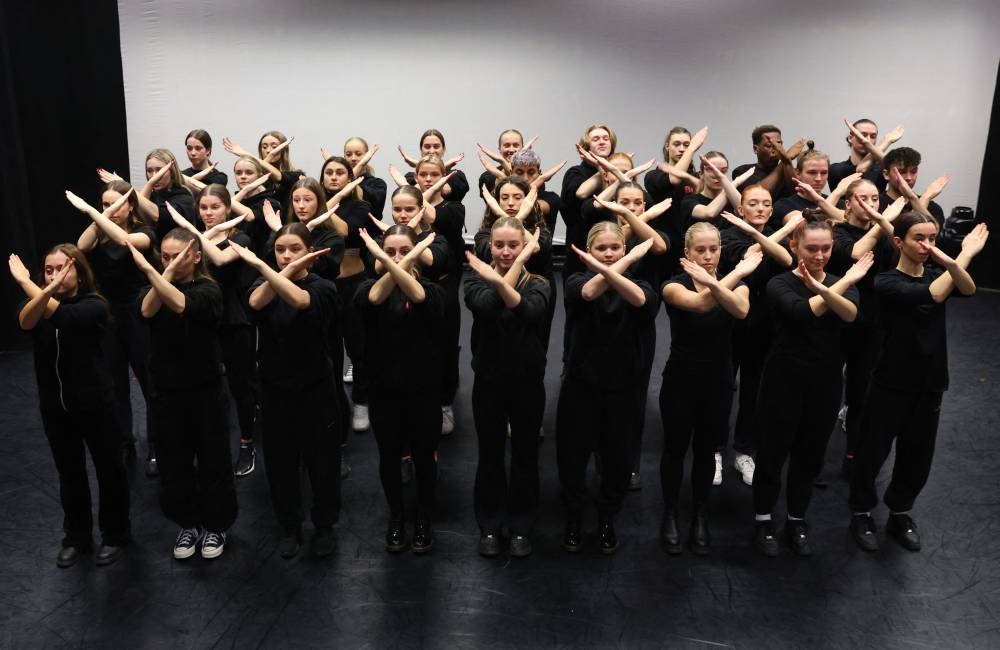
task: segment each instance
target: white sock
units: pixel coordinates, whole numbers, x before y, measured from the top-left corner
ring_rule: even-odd
[[[755,521],[771,521],[772,517],[771,518],[771,514],[755,514]]]

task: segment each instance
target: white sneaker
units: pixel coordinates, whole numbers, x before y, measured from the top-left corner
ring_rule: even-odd
[[[755,461],[751,456],[744,454],[738,454],[734,461],[734,468],[742,474],[743,483],[751,487],[753,483],[753,477],[755,469]]]
[[[344,383],[353,383],[353,364],[349,363],[346,370],[344,371],[343,378]]]
[[[441,431],[442,435],[447,436],[452,434],[455,426],[453,409],[451,405],[446,406],[442,406],[442,427]]]
[[[369,414],[369,410],[367,405],[359,404],[354,404],[352,412],[352,427],[355,432],[360,432],[369,429],[370,425]]]
[[[213,532],[206,532],[204,538],[201,549],[201,556],[206,559],[213,559],[222,556],[227,539],[227,534],[224,532],[217,533]]]
[[[720,452],[716,452],[714,456],[715,462],[715,471],[712,484],[715,486],[718,486],[722,484],[723,477],[722,466],[722,456]]]

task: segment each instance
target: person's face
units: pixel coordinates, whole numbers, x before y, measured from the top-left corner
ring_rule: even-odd
[[[632,169],[632,165],[626,156],[621,156],[610,161],[618,170],[624,173],[629,171]],[[602,177],[605,186],[610,185],[616,181],[617,177],[607,171],[602,171]]]
[[[238,187],[241,189],[259,178],[259,175],[255,166],[249,162],[245,161],[238,161],[234,166],[234,173]]]
[[[344,158],[349,162],[352,167],[356,167],[363,156],[367,153],[367,149],[361,141],[356,139],[352,139],[347,142],[344,147]]]
[[[126,201],[114,213],[109,215],[110,220],[120,227],[125,227],[132,210],[131,204]],[[101,201],[102,205],[102,211],[109,207],[122,196],[119,192],[112,190],[107,190],[102,195]]]
[[[918,166],[914,165],[909,166],[899,165],[895,165],[890,168],[883,170],[884,177],[898,192],[900,191],[892,177],[891,173],[891,169],[898,170],[904,181],[911,188],[915,186],[918,176]]]
[[[422,156],[433,155],[440,157],[443,157],[445,149],[440,138],[435,135],[427,135],[422,141],[420,147]]]
[[[921,223],[913,226],[908,230],[904,239],[894,236],[893,241],[899,249],[901,256],[905,257],[911,261],[922,264],[930,257],[930,249],[935,246],[938,230],[936,225],[932,223]]]
[[[199,215],[206,229],[211,228],[225,221],[228,213],[228,209],[224,202],[219,198],[214,196],[207,195],[201,197],[198,204]]]
[[[508,160],[518,151],[523,147],[522,138],[516,133],[509,132],[503,134],[499,139],[499,146],[501,155]]]
[[[685,257],[690,261],[705,269],[708,273],[714,275],[721,255],[721,247],[719,236],[713,232],[706,232],[702,231],[694,234],[689,246],[685,248]]]
[[[612,146],[610,133],[605,129],[599,127],[591,130],[588,134],[589,151],[606,159],[612,152]]]
[[[297,236],[292,234],[283,234],[275,240],[274,247],[275,257],[279,270],[282,270],[291,263],[307,254],[311,250],[307,243]]]
[[[44,282],[46,286],[52,282],[65,265],[69,263],[70,258],[59,250],[45,257],[43,269]],[[68,271],[66,276],[60,284],[55,293],[56,297],[72,297],[77,294],[79,285],[77,270],[75,266]]]
[[[400,225],[408,224],[416,215],[420,209],[416,198],[407,194],[400,194],[392,198],[392,217],[395,224]]]
[[[523,178],[531,184],[540,173],[540,169],[536,166],[527,167],[520,166],[512,168],[512,174]]]
[[[424,192],[428,189],[441,178],[442,172],[440,168],[433,164],[423,164],[416,170],[416,178],[418,187]]]
[[[339,191],[345,187],[349,182],[349,173],[346,167],[336,162],[331,162],[324,167],[322,180],[324,188],[329,192],[334,193]]]
[[[492,257],[499,271],[503,273],[510,269],[514,262],[522,251],[524,246],[523,235],[521,230],[510,227],[500,227],[493,230],[491,234],[491,251]]]
[[[848,206],[850,214],[858,221],[865,223],[869,222],[870,218],[863,206],[867,206],[877,211],[880,203],[879,198],[879,193],[874,184],[868,183],[862,183],[855,191],[848,200]]]
[[[741,204],[738,209],[739,213],[744,219],[748,223],[758,230],[762,230],[772,215],[773,209],[772,198],[769,192],[763,188],[754,188],[744,193]]]
[[[186,151],[188,159],[194,168],[200,168],[207,160],[211,152],[205,147],[203,143],[196,138],[191,137],[186,140]]]
[[[863,122],[854,126],[870,143],[875,144],[877,140],[878,132],[877,128],[873,123]],[[867,150],[863,142],[856,137],[852,131],[847,138],[853,152],[863,156],[867,154]]]
[[[149,179],[168,164],[154,157],[150,157],[146,162],[146,178]],[[171,173],[167,172],[153,185],[153,191],[161,191],[167,189],[170,185],[172,181]]]
[[[793,250],[800,260],[804,261],[807,270],[813,275],[823,271],[830,258],[833,247],[832,235],[828,229],[809,229],[803,231],[799,238],[792,240]]]
[[[676,163],[686,151],[689,147],[691,142],[691,136],[683,133],[677,133],[669,136],[667,147],[668,158],[670,163]]]
[[[414,246],[409,238],[400,234],[387,236],[383,242],[383,250],[397,265],[406,255],[412,251]]]
[[[633,188],[629,187],[619,191],[616,200],[619,204],[628,209],[635,215],[641,215],[645,210],[645,203],[643,191],[638,188]]]
[[[702,176],[705,181],[706,187],[715,192],[722,191],[722,182],[719,175],[709,166],[705,165],[702,171]],[[719,157],[714,157],[709,159],[712,164],[716,166],[722,175],[728,174],[729,167],[728,162],[725,158]]]
[[[185,282],[190,280],[193,276],[195,267],[200,261],[201,255],[200,251],[181,259],[178,263],[174,271],[174,282]],[[164,269],[186,248],[187,242],[174,238],[167,238],[161,241],[161,262]]]
[[[262,138],[259,145],[260,155],[262,158],[267,156],[271,151],[281,143],[278,138],[272,135],[267,135]]]
[[[499,188],[497,201],[506,214],[512,216],[516,214],[520,208],[525,195],[521,189],[512,183],[506,183]]]
[[[597,235],[588,250],[594,258],[605,265],[609,265],[621,259],[625,253],[625,245],[617,233],[610,231],[603,231]]]
[[[293,192],[291,197],[293,209],[299,221],[308,221],[315,217],[319,216],[319,204],[317,196],[307,188],[298,188]]]
[[[775,146],[783,146],[782,136],[780,132],[775,131],[762,134],[761,140],[759,144],[754,146],[754,151],[760,162],[767,162],[777,157]]]
[[[808,184],[817,192],[821,192],[826,186],[829,168],[829,164],[827,160],[819,159],[812,159],[805,162],[801,171],[796,170],[796,175],[799,180]]]

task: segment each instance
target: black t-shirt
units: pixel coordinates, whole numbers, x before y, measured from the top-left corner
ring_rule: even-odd
[[[103,348],[109,317],[108,305],[99,295],[89,294],[59,300],[60,305],[48,319],[42,318],[31,331],[34,347],[34,360],[41,410],[61,410],[70,412],[103,408],[113,399],[113,384],[107,366]],[[17,307],[18,314],[29,301],[25,299]]]
[[[141,289],[149,283],[145,275],[137,266],[129,249],[108,239],[102,239],[94,248],[86,253],[99,290],[106,299],[113,304],[130,304],[134,302]],[[157,239],[152,229],[146,226],[139,226],[131,232],[144,234],[150,239],[150,246],[142,253],[154,266],[160,266],[153,254],[157,244]]]
[[[457,287],[460,281],[465,259],[465,248],[464,239],[462,234],[465,226],[465,207],[460,203],[448,200],[434,206],[436,215],[432,228],[436,234],[436,239],[444,239],[448,247],[448,279]]]
[[[257,324],[260,335],[259,360],[262,380],[265,385],[280,387],[309,386],[326,377],[332,372],[328,336],[331,319],[336,318],[338,299],[335,283],[310,272],[303,278],[293,283],[310,294],[310,305],[305,309],[297,309],[277,296],[261,310],[248,309],[252,320]],[[265,279],[261,277],[252,286],[246,297],[263,283]]]
[[[191,389],[217,380],[223,373],[222,357],[217,335],[223,312],[223,298],[221,289],[215,282],[206,278],[201,278],[185,284],[175,285],[185,296],[185,308],[182,314],[173,313],[165,304],[150,318],[142,317],[150,328],[150,348],[149,371],[154,386],[159,390],[174,391]],[[139,295],[137,308],[141,308],[141,302],[152,287],[146,287]]]
[[[377,217],[381,217],[385,206],[387,191],[387,185],[385,181],[380,178],[369,175],[365,175],[360,185],[362,192],[362,199],[370,205],[372,214]]]
[[[581,210],[583,202],[575,195],[581,184],[599,171],[587,162],[582,162],[566,170],[563,177],[560,198],[560,211],[566,226],[566,247],[569,252],[569,245],[575,245],[582,250],[586,247],[587,230],[581,225]],[[573,273],[582,271],[585,267],[576,255],[570,252],[566,256],[564,270],[564,278]]]
[[[835,189],[840,182],[846,177],[856,172],[856,165],[849,159],[844,161],[830,164],[828,176],[828,184],[831,190]],[[875,185],[879,192],[884,192],[887,182],[883,175],[883,166],[879,163],[874,163],[862,176],[862,178],[871,182]]]
[[[212,276],[219,284],[223,294],[223,312],[221,325],[228,326],[248,325],[249,321],[246,312],[246,289],[249,285],[245,270],[250,265],[243,264],[240,259],[235,259],[230,263],[219,267],[208,261],[209,270]],[[250,246],[250,238],[244,233],[238,232],[218,244],[219,250],[228,250],[230,240],[244,247]]]
[[[245,221],[240,224],[239,228],[249,236],[251,244],[251,249],[260,257],[264,259],[267,255],[267,243],[273,233],[264,218],[264,203],[270,204],[276,213],[282,210],[281,203],[276,199],[271,191],[265,190],[244,198],[241,202],[254,213],[254,219],[250,222]]]
[[[882,386],[908,392],[944,392],[950,383],[948,373],[945,302],[938,303],[933,300],[929,288],[930,284],[944,272],[938,267],[925,266],[921,278],[910,276],[896,269],[879,274],[875,280],[875,290],[880,300],[880,314],[885,336],[881,355],[872,380]]]
[[[811,208],[817,208],[817,205],[809,200],[796,194],[780,199],[774,203],[772,215],[768,223],[775,230],[780,229],[784,224],[785,217],[790,213],[796,211],[800,211]]]
[[[161,241],[168,232],[177,226],[166,206],[167,202],[189,222],[200,228],[201,224],[192,195],[185,187],[168,187],[161,192],[154,192],[150,198],[158,205],[158,219],[155,225],[156,238]]]
[[[201,182],[207,185],[214,184],[218,184],[226,186],[228,182],[228,176],[223,172],[217,169],[214,169],[201,178]],[[182,173],[186,176],[191,177],[200,171],[196,170],[192,167],[182,170]]]
[[[520,303],[513,309],[506,308],[497,291],[477,274],[464,282],[465,303],[474,316],[471,334],[472,366],[478,376],[504,379],[541,378],[545,370],[547,341],[542,337],[547,328],[549,303],[552,299],[551,288],[546,280],[537,276],[530,277],[517,290],[521,297]]]
[[[843,363],[840,342],[840,332],[845,323],[829,308],[819,317],[814,315],[809,305],[809,299],[815,295],[793,271],[787,271],[771,279],[767,286],[767,296],[775,329],[775,335],[768,358],[789,361],[796,365],[839,372]],[[856,306],[860,303],[857,289],[852,286],[842,296]],[[841,278],[827,272],[822,284],[829,288]]]
[[[451,193],[443,197],[446,201],[450,201],[460,203],[469,191],[469,185],[466,175],[460,170],[455,170],[456,174],[448,183],[451,189]],[[415,173],[411,171],[405,174],[406,181],[411,185],[416,185]]]
[[[736,214],[733,207],[727,202],[723,209],[718,215],[712,219],[697,219],[692,215],[696,206],[706,206],[710,204],[713,199],[706,196],[700,193],[688,194],[682,199],[677,217],[677,224],[680,230],[680,241],[683,241],[684,234],[691,225],[700,221],[704,221],[713,225],[722,232],[732,225],[721,216],[721,212],[725,211]]]
[[[530,272],[548,278],[554,278],[554,268],[552,252],[552,233],[544,229],[540,234],[538,243],[540,250],[532,254],[524,268]],[[474,251],[477,257],[488,264],[493,262],[490,244],[491,228],[481,228],[476,234],[474,240]]]
[[[860,308],[856,324],[875,323],[878,319],[878,299],[874,288],[875,278],[881,271],[890,268],[896,252],[884,234],[879,237],[873,250],[874,256],[874,264],[862,279],[854,285],[859,290]],[[853,247],[868,231],[845,222],[834,225],[834,247],[828,267],[836,275],[842,276],[855,262],[852,256]],[[879,228],[878,224],[872,223],[871,228]]]
[[[937,221],[940,227],[943,227],[945,215],[941,206],[932,200],[928,206],[928,210]],[[879,194],[880,201],[879,212],[884,212],[887,207],[893,203],[894,199],[891,199],[884,191]],[[905,212],[911,209],[908,201],[901,211]]]
[[[739,321],[734,325],[738,328],[743,327],[770,331],[771,326],[770,311],[767,305],[767,284],[775,276],[786,271],[788,267],[784,267],[771,257],[765,254],[761,263],[743,282],[749,288],[750,311],[746,319]],[[722,245],[718,273],[721,277],[731,272],[745,256],[746,252],[756,241],[738,228],[730,228],[721,233]],[[766,224],[762,233],[769,237],[774,231]]]
[[[775,159],[765,163],[754,163],[741,165],[732,170],[731,176],[734,180],[751,167],[755,167],[754,173],[742,184],[736,187],[740,192],[744,188],[754,184],[758,184],[772,172],[778,164],[779,160]],[[772,199],[776,202],[782,198],[794,195],[794,190],[789,185],[783,173],[779,178],[773,191],[771,191]]]
[[[732,331],[735,318],[717,303],[708,312],[698,313],[681,309],[664,301],[665,310],[670,320],[671,344],[667,368],[687,369],[704,374],[716,372],[732,381]],[[660,294],[669,284],[677,284],[690,291],[697,291],[694,281],[686,273],[677,275],[663,283]]]

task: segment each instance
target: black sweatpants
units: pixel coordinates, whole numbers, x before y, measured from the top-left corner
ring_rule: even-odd
[[[334,371],[332,377],[334,388],[334,398],[337,403],[337,410],[340,423],[341,443],[346,444],[348,435],[352,428],[351,407],[347,397],[342,372],[344,357],[344,341],[342,335],[341,318],[332,318],[327,332],[328,340],[329,354]]]
[[[455,399],[459,384],[459,364],[460,348],[459,341],[461,330],[461,314],[462,308],[459,298],[459,291],[460,279],[454,280],[450,277],[442,282],[445,290],[444,311],[444,321],[440,339],[441,359],[441,380],[439,402],[439,407],[452,405]]]
[[[664,446],[660,464],[661,486],[665,507],[672,510],[677,509],[680,489],[684,474],[683,464],[689,445],[693,445],[691,480],[693,503],[696,507],[707,503],[715,469],[714,455],[719,437],[726,433],[733,396],[732,382],[727,369],[720,373],[717,368],[700,369],[689,366],[673,365],[668,362],[663,377],[659,400],[663,429]]]
[[[856,324],[852,327],[846,328],[842,334],[842,346],[845,362],[845,403],[848,408],[845,424],[846,434],[845,454],[856,455],[863,432],[862,422],[867,405],[867,401],[872,375],[880,353],[883,337],[882,329],[872,324]]]
[[[771,339],[770,327],[752,326],[748,327],[737,325],[733,332],[733,357],[734,375],[738,370],[739,378],[738,411],[733,431],[733,448],[741,454],[755,455],[758,445],[757,403],[764,363]],[[719,450],[724,449],[728,441],[728,426],[716,445]]]
[[[822,470],[825,451],[837,417],[842,391],[842,372],[840,366],[818,367],[795,363],[789,360],[772,358],[765,367],[762,379],[757,410],[760,434],[753,485],[753,500],[756,514],[771,514],[780,494],[782,468],[788,458],[786,495],[788,515],[803,519],[811,497],[812,483]]]
[[[436,461],[434,457],[441,434],[441,408],[436,391],[420,395],[383,395],[376,392],[371,393],[370,408],[371,425],[379,450],[379,475],[392,518],[403,518],[404,512],[400,459],[409,451],[415,466],[417,505],[419,516],[430,517],[434,507],[434,490],[436,482]]]
[[[478,439],[478,463],[475,481],[474,498],[476,518],[481,530],[498,532],[506,522],[513,534],[530,534],[536,516],[539,500],[538,441],[545,404],[545,394],[543,377],[506,382],[495,379],[482,379],[477,375],[474,381],[472,396],[473,415]],[[508,421],[510,425],[510,471],[508,480],[505,460]]]
[[[353,366],[353,382],[351,390],[351,401],[357,405],[368,405],[369,377],[365,357],[365,346],[366,336],[361,314],[355,305],[354,298],[358,288],[366,278],[365,272],[345,278],[339,278],[335,281],[340,298],[340,320],[344,346]],[[335,371],[339,370],[344,364],[335,365]]]
[[[119,452],[120,440],[114,404],[109,400],[106,404],[96,404],[93,410],[67,412],[60,409],[42,410],[41,415],[44,428],[59,475],[61,505],[64,513],[64,537],[62,545],[86,549],[92,545],[92,502],[88,477],[85,447],[90,450],[99,488],[98,521],[104,545],[123,546],[130,542],[129,487],[125,469]]]
[[[220,377],[206,385],[183,391],[156,391],[153,401],[154,418],[158,433],[157,446],[160,474],[160,503],[165,516],[184,528],[203,527],[212,532],[223,532],[230,528],[236,518],[238,510],[232,467],[226,410],[220,406],[230,398]]]
[[[862,437],[854,464],[849,503],[853,512],[868,512],[877,505],[876,480],[895,439],[896,451],[891,480],[884,494],[884,502],[892,512],[905,512],[911,510],[917,497],[928,479],[933,458],[943,392],[904,392],[873,384],[870,392],[869,407],[862,425]]]
[[[120,446],[125,447],[135,444],[131,395],[130,366],[146,402],[146,430],[147,444],[155,446],[155,430],[150,404],[152,395],[148,371],[149,345],[149,327],[141,322],[139,313],[134,302],[110,305],[110,319],[104,349],[107,362],[114,383],[115,399],[113,409],[118,421],[117,431],[120,437]]]
[[[338,410],[333,377],[328,376],[308,386],[279,387],[265,384],[263,392],[262,419],[264,438],[263,450],[272,504],[280,526],[287,535],[296,532],[304,519],[299,468],[304,466],[311,487],[312,499],[310,518],[316,528],[332,527],[338,520],[341,506],[340,464],[341,460],[341,421]]]
[[[641,398],[640,380],[623,389],[610,389],[568,376],[563,379],[557,406],[557,460],[563,499],[571,516],[579,516],[587,504],[586,469],[590,456],[595,452],[601,455],[601,480],[597,507],[600,515],[609,516],[619,511],[626,492],[632,465],[632,449],[637,435]]]
[[[259,402],[259,382],[257,370],[255,349],[256,341],[256,329],[250,325],[234,325],[221,328],[219,334],[219,340],[225,366],[227,383],[235,405],[241,440],[253,440],[254,434],[256,409]]]

